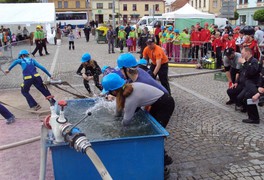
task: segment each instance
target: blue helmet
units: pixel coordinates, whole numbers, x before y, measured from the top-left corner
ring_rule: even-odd
[[[129,68],[137,66],[138,64],[135,57],[130,53],[123,53],[125,54],[121,54],[118,58],[117,60],[117,64],[120,69],[126,67],[124,68]]]
[[[172,35],[171,33],[170,38],[173,39],[174,37],[173,33]]]
[[[168,34],[165,33],[163,33],[162,36],[164,37]]]
[[[119,28],[120,30],[124,30],[124,26],[121,25]]]
[[[118,74],[114,73],[109,73],[109,74],[104,77],[103,76],[102,83],[103,89],[102,94],[105,94],[109,92],[109,91],[113,91],[118,89],[124,86],[125,82],[125,80],[121,78]]]
[[[131,30],[135,30],[135,27],[131,27]]]
[[[169,32],[170,31],[174,30],[173,29],[172,26],[168,27]]]
[[[163,26],[161,26],[161,30],[164,30],[166,28]]]
[[[18,59],[19,58],[23,55],[29,55],[29,52],[26,50],[21,50],[18,55]]]
[[[147,60],[143,58],[139,60],[138,63],[140,65],[145,65],[146,66],[148,62],[147,61]]]
[[[110,67],[111,66],[103,66],[102,70],[101,68],[102,73],[104,73],[106,69]]]
[[[89,53],[85,53],[85,55],[84,53],[81,59],[81,61],[82,63],[87,62],[91,60],[91,55]]]
[[[178,29],[174,29],[175,34],[176,33],[179,33],[179,30]]]

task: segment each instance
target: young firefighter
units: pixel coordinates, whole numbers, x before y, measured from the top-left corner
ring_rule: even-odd
[[[84,53],[81,59],[81,64],[78,69],[76,73],[81,76],[83,77],[83,83],[86,89],[91,96],[92,94],[92,92],[90,88],[89,81],[93,79],[96,87],[101,91],[103,90],[102,86],[99,82],[99,76],[102,72],[101,73],[101,69],[99,66],[96,61],[91,59],[91,55],[88,53]],[[85,68],[85,72],[83,73],[81,72],[83,68],[84,70]]]
[[[44,72],[51,78],[52,78],[50,74],[45,67],[44,67],[40,64],[34,59],[30,58],[27,50],[21,50],[18,56],[18,59],[13,62],[10,66],[5,72],[8,73],[17,65],[20,64],[23,72],[23,75],[24,83],[22,83],[21,88],[21,93],[23,94],[27,101],[30,108],[34,109],[36,111],[40,109],[41,107],[34,99],[30,94],[29,92],[32,85],[34,85],[46,98],[48,100],[54,105],[55,101],[51,95],[50,91],[43,85],[43,83],[42,79],[40,75],[37,71],[37,68],[41,69]]]
[[[126,38],[126,32],[124,30],[124,26],[120,26],[118,33],[119,44],[120,48],[120,53],[123,53],[124,43],[127,43],[125,42]]]

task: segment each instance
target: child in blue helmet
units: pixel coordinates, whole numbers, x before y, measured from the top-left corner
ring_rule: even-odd
[[[90,88],[89,81],[93,79],[96,87],[101,91],[103,90],[102,86],[99,81],[99,76],[102,72],[101,73],[101,69],[95,60],[91,59],[91,55],[88,53],[84,53],[81,59],[81,64],[78,69],[76,73],[81,76],[83,77],[83,82],[84,86],[90,95],[92,95],[92,92]],[[82,70],[84,69],[84,71],[82,74]]]
[[[174,29],[173,45],[173,55],[175,59],[175,62],[180,62],[180,48],[181,40],[180,36],[179,31],[178,29]]]
[[[21,50],[18,56],[18,59],[13,62],[10,66],[5,72],[8,73],[17,65],[20,64],[23,72],[23,76],[24,82],[21,86],[21,92],[24,96],[26,99],[28,103],[30,108],[34,109],[36,111],[40,109],[41,107],[34,99],[30,94],[29,92],[30,88],[33,84],[46,98],[46,99],[50,101],[50,102],[52,106],[55,102],[55,101],[49,90],[43,85],[43,81],[40,75],[37,71],[36,67],[40,69],[44,72],[51,78],[52,78],[50,74],[45,67],[44,67],[40,64],[34,59],[30,58],[27,50]]]

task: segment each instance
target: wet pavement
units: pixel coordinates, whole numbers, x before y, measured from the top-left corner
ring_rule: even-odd
[[[169,180],[182,179],[243,179],[250,180],[264,179],[264,141],[263,134],[264,130],[263,115],[263,108],[259,108],[261,120],[259,125],[244,124],[240,121],[248,116],[245,114],[235,111],[234,105],[228,106],[224,104],[228,99],[226,94],[227,82],[215,81],[213,70],[199,70],[191,68],[170,68],[169,70],[172,93],[176,103],[175,111],[168,125],[167,129],[170,134],[166,141],[165,145],[169,155],[173,158],[174,162],[170,167],[171,172]],[[119,49],[116,49],[116,54],[108,54],[107,44],[97,44],[92,36],[91,42],[86,43],[84,37],[75,41],[75,50],[69,51],[67,39],[63,39],[62,46],[48,45],[50,55],[42,57],[36,55],[36,59],[55,75],[56,78],[69,82],[75,89],[67,86],[63,87],[75,93],[82,93],[87,95],[82,83],[82,78],[78,77],[75,72],[80,64],[80,59],[83,53],[89,52],[102,68],[105,65],[116,66],[116,60],[119,55]],[[15,115],[17,119],[15,123],[10,125],[6,125],[2,117],[0,121],[0,149],[5,145],[40,136],[41,121],[47,113],[39,114],[33,114],[25,111],[29,109],[24,98],[20,92],[19,85],[22,81],[21,71],[20,67],[15,67],[8,76],[0,75],[0,100],[24,111],[8,107]],[[0,180],[37,180],[39,175],[40,149],[40,140],[31,143],[3,150],[0,150]],[[32,88],[32,94],[42,107],[42,111],[49,111],[49,104],[39,92]],[[49,85],[50,92],[55,95],[57,100],[64,99],[69,99],[73,96]],[[50,152],[49,154],[46,180],[54,180]],[[189,74],[206,73],[205,74],[178,77],[181,75]],[[92,90],[97,94],[98,90],[92,86]],[[47,77],[41,73],[44,81]],[[4,70],[8,65],[3,65]]]

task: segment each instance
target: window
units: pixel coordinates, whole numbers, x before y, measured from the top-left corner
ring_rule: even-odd
[[[205,9],[206,5],[206,0],[204,0],[203,6]]]
[[[113,5],[112,3],[108,3],[108,9],[112,9],[113,8],[112,4]]]
[[[199,8],[201,8],[201,0],[199,0]]]
[[[213,0],[213,8],[217,8],[218,6],[217,0]]]
[[[198,4],[197,0],[195,0],[195,8],[197,8],[197,4]]]
[[[239,3],[240,5],[243,4],[243,0],[239,0]]]
[[[134,4],[132,6],[132,11],[137,11],[137,6],[138,5]]]
[[[64,8],[68,8],[68,1],[64,1]]]
[[[103,9],[103,3],[96,3],[97,10],[98,9]]]
[[[258,3],[263,1],[261,0],[257,0]]]
[[[248,4],[248,0],[244,0],[244,4]]]
[[[127,4],[123,4],[123,11],[127,11]]]
[[[159,11],[159,4],[155,4],[155,11]]]
[[[80,8],[80,1],[76,1],[76,8]]]
[[[62,1],[58,1],[58,8],[62,8]]]
[[[149,5],[147,4],[145,4],[145,11],[149,11]]]
[[[193,8],[193,0],[191,1],[191,5]]]
[[[240,24],[242,25],[246,25],[246,15],[241,15],[240,18]]]

